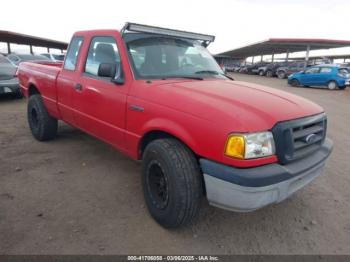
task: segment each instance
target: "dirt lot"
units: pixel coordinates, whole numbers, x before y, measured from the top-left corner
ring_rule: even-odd
[[[324,174],[307,187],[283,203],[265,208],[256,212],[244,214],[233,213],[210,207],[204,199],[198,223],[191,227],[175,231],[168,231],[157,225],[146,210],[141,189],[139,172],[140,164],[130,160],[109,146],[83,133],[64,124],[60,125],[58,138],[52,142],[40,143],[34,140],[29,131],[26,119],[26,101],[4,97],[0,98],[0,254],[177,254],[205,254],[350,254],[350,140],[349,136],[350,120],[350,90],[340,91],[332,91],[317,89],[287,87],[286,81],[255,76],[233,75],[236,79],[249,81],[267,85],[306,97],[322,105],[328,113],[329,121],[329,136],[334,140],[335,149],[329,161]]]

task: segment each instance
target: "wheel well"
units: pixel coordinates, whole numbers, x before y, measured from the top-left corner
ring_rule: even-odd
[[[172,135],[166,132],[162,131],[150,131],[143,136],[140,143],[139,150],[141,159],[145,149],[149,143],[155,140],[165,138],[174,138],[178,140],[180,140],[179,139]]]
[[[156,130],[155,130],[147,133],[143,136],[140,143],[139,144],[139,154],[141,159],[145,149],[149,143],[153,141],[158,139],[169,138],[173,138],[179,141],[189,148],[197,158],[199,158],[198,157],[194,151],[183,141],[177,137],[171,134],[164,131]]]
[[[28,93],[29,97],[36,94],[40,94],[39,90],[37,88],[34,84],[30,84],[28,89]]]

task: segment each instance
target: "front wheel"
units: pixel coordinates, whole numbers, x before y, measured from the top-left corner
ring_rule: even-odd
[[[286,78],[286,73],[283,71],[279,71],[277,74],[277,75],[279,79],[283,79]]]
[[[58,121],[54,118],[49,115],[43,102],[41,96],[37,94],[38,95],[33,95],[29,98],[27,110],[28,121],[32,134],[37,140],[41,141],[50,140],[54,138],[57,133]]]
[[[294,87],[296,87],[300,85],[299,81],[295,79],[291,80],[291,85]]]
[[[338,86],[336,82],[334,81],[330,81],[328,84],[328,88],[329,90],[333,90],[337,88]]]
[[[264,76],[264,71],[262,70],[259,71],[259,76]]]
[[[147,146],[143,155],[142,176],[142,181],[145,200],[149,211],[152,217],[161,225],[166,228],[175,228],[189,224],[192,222],[198,213],[202,196],[202,178],[197,161],[193,153],[183,144],[177,140],[170,138],[156,140],[152,142]]]

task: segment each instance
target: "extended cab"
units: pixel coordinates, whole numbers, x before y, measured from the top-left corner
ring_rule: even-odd
[[[74,33],[64,63],[38,62],[21,63],[18,72],[21,88],[28,100],[28,121],[33,136],[40,141],[53,139],[57,132],[57,121],[62,120],[112,145],[135,160],[142,160],[142,180],[145,200],[150,213],[158,223],[167,228],[176,227],[190,223],[198,212],[202,197],[206,196],[211,205],[240,212],[251,211],[285,199],[320,175],[332,148],[332,142],[326,138],[326,115],[321,107],[303,98],[271,88],[251,83],[235,81],[225,75],[205,47],[214,40],[213,36],[128,23],[120,32],[113,30],[99,30]]]

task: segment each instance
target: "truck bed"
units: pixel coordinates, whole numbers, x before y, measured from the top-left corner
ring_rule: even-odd
[[[50,112],[58,115],[57,100],[57,91],[56,84],[57,78],[62,68],[63,62],[37,61],[33,61],[31,62],[25,62],[21,63],[18,69],[17,73],[20,80],[21,88],[24,96],[27,97],[29,96],[30,83],[36,86],[41,93],[44,103]]]

